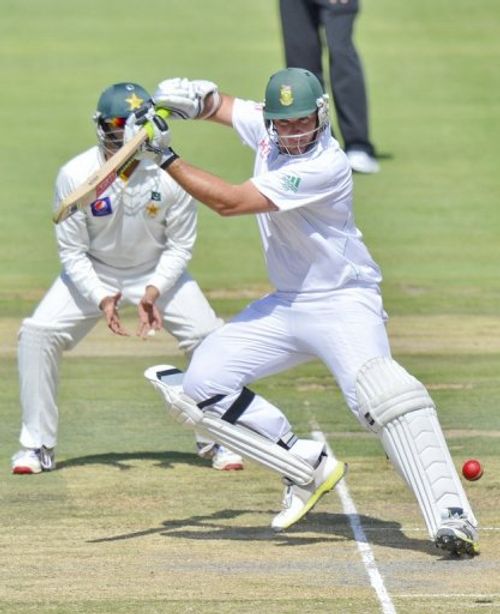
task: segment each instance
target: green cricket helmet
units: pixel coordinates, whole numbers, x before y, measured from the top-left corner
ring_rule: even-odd
[[[263,115],[267,130],[272,140],[282,147],[272,121],[282,119],[296,119],[306,117],[316,112],[317,116],[316,137],[311,145],[315,143],[319,134],[329,125],[329,118],[328,99],[318,78],[310,71],[300,68],[287,68],[277,72],[271,76],[266,87]]]
[[[314,74],[307,70],[299,68],[287,68],[272,75],[267,84],[265,95],[264,120],[285,119],[304,117],[309,115],[318,109],[318,99],[322,99],[324,92],[320,82]]]
[[[127,118],[135,111],[151,100],[151,95],[140,85],[128,82],[114,84],[104,90],[99,97],[96,111],[93,118],[96,123],[96,127],[99,143],[105,155],[112,155],[123,145],[123,132]]]

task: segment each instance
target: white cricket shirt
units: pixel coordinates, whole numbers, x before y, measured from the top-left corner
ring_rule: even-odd
[[[325,130],[312,150],[302,155],[292,156],[282,154],[270,140],[264,124],[261,105],[254,102],[235,99],[233,111],[233,125],[244,143],[256,151],[253,182],[257,189],[278,207],[279,211],[257,214],[270,281],[278,291],[294,293],[327,292],[345,287],[377,286],[381,279],[381,273],[362,240],[362,234],[355,226],[352,197],[352,173],[346,157],[336,140]]]
[[[118,178],[92,205],[56,226],[56,235],[60,258],[64,269],[83,296],[98,305],[107,293],[99,278],[99,272],[128,279],[151,271],[150,284],[156,286],[161,293],[173,286],[186,267],[191,257],[196,237],[196,203],[180,186],[155,164],[149,161],[141,161],[127,182]],[[72,159],[61,168],[56,181],[54,210],[58,208],[60,202],[86,179],[103,165],[104,160],[99,148],[95,146]]]

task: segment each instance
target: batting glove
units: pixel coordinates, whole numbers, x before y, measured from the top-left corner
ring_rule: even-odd
[[[202,80],[189,80],[185,78],[173,78],[161,82],[158,87],[153,97],[153,101],[157,107],[163,107],[169,109],[171,113],[171,117],[175,119],[203,119],[208,117],[216,111],[220,104],[220,97],[217,85],[213,82]],[[214,102],[209,113],[205,108],[206,99],[209,94],[213,94]]]
[[[165,115],[165,111],[155,111],[154,107],[143,107],[128,117],[125,127],[124,134],[124,142],[127,142],[136,135],[139,130],[144,127],[148,135],[148,141],[144,143],[137,153],[135,158],[139,160],[144,159],[151,160],[160,166],[170,154],[170,150],[171,134],[167,123],[161,115]]]

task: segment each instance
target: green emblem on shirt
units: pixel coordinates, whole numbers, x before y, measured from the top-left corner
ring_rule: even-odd
[[[297,192],[298,189],[301,182],[301,179],[298,177],[290,175],[285,175],[282,180],[282,186],[286,192],[287,191]]]

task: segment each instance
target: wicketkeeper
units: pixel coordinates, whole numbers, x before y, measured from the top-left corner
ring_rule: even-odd
[[[153,97],[157,106],[171,109],[173,118],[204,118],[235,129],[242,141],[256,152],[253,176],[237,186],[190,164],[165,145],[165,131],[152,140],[163,151],[162,168],[187,192],[222,216],[256,214],[264,249],[268,272],[275,291],[255,302],[200,343],[184,376],[169,366],[152,367],[146,373],[178,420],[199,428],[238,453],[258,461],[285,477],[283,509],[271,522],[275,530],[284,530],[300,520],[324,493],[334,488],[345,473],[345,464],[331,457],[321,442],[297,437],[282,411],[246,387],[254,381],[317,358],[327,364],[352,412],[363,426],[377,434],[389,459],[416,497],[430,535],[438,547],[459,554],[479,553],[476,521],[448,451],[433,402],[424,386],[391,357],[380,290],[381,272],[371,256],[354,221],[352,173],[347,158],[330,132],[328,100],[318,79],[308,70],[289,68],[272,75],[266,87],[264,105],[220,93],[213,82],[175,78],[161,82]]]
[[[177,339],[180,348],[189,356],[203,338],[223,323],[215,314],[199,287],[186,270],[196,238],[196,202],[178,184],[159,168],[160,152],[146,147],[132,166],[83,212],[78,212],[56,227],[56,237],[63,270],[31,316],[23,321],[19,334],[18,357],[22,426],[20,437],[22,448],[12,459],[12,471],[17,474],[35,474],[54,469],[58,421],[57,393],[60,363],[63,352],[72,349],[104,317],[110,330],[117,335],[128,335],[120,319],[119,308],[127,303],[138,307],[138,335],[144,337],[152,330],[164,328]],[[104,90],[99,98],[94,118],[99,143],[70,160],[59,171],[55,188],[55,211],[63,199],[101,167],[122,145],[126,119],[135,112],[140,121],[144,121],[151,98],[145,89],[135,83],[117,83]],[[242,457],[199,435],[196,442],[199,455],[211,459],[215,469],[242,469]]]

